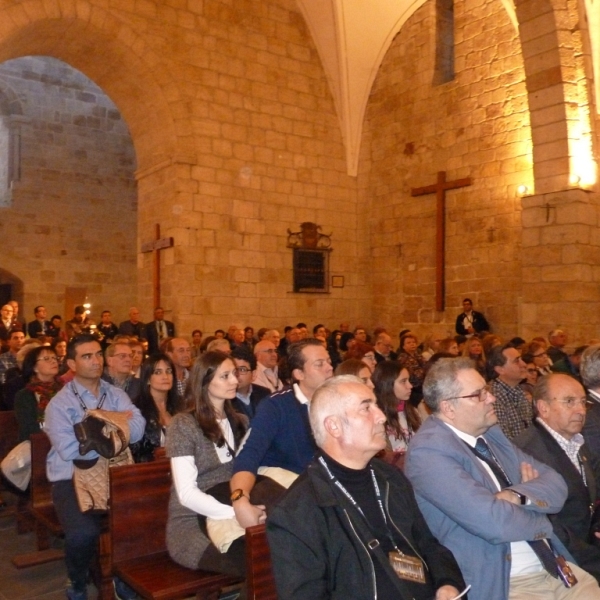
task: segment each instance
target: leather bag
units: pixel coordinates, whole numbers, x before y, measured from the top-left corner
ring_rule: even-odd
[[[86,411],[83,422],[74,426],[76,436],[80,444],[80,454],[84,455],[93,450],[100,454],[98,458],[90,460],[74,460],[74,469],[73,480],[79,507],[82,512],[103,512],[108,510],[109,494],[109,468],[133,464],[133,459],[129,446],[130,431],[127,414],[122,412],[108,411],[97,409],[91,409]],[[102,422],[102,428],[97,424]]]

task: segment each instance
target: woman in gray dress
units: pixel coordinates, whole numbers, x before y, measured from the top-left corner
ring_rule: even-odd
[[[247,419],[234,411],[230,400],[235,397],[237,382],[235,364],[226,354],[214,351],[205,353],[196,359],[187,384],[185,396],[186,410],[174,416],[167,429],[166,452],[171,461],[173,481],[169,506],[169,516],[167,526],[167,548],[172,559],[183,566],[194,569],[198,568],[243,576],[245,571],[243,537],[236,539],[225,553],[221,553],[211,542],[206,532],[206,518],[219,519],[230,519],[235,517],[229,498],[229,482],[232,472],[232,460],[247,428]]]

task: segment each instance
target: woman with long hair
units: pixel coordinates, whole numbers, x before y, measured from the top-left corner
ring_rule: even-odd
[[[425,362],[418,349],[418,342],[416,336],[410,332],[400,337],[400,343],[398,361],[402,366],[407,369],[412,387],[411,396],[414,405],[417,406],[422,399],[422,386],[425,375]]]
[[[372,376],[375,394],[379,406],[386,416],[387,420],[386,430],[390,449],[395,452],[405,452],[412,436],[418,429],[421,423],[421,419],[417,407],[409,402],[411,395],[412,386],[409,375],[409,371],[397,361],[382,361],[376,367]]]
[[[342,375],[353,375],[361,379],[364,384],[371,389],[375,389],[371,378],[372,372],[370,367],[365,361],[355,358],[349,358],[339,364],[336,368],[334,374],[335,376]]]
[[[188,568],[211,570],[244,576],[244,548],[243,537],[236,539],[223,554],[213,545],[206,532],[206,518],[219,519],[232,519],[236,516],[229,500],[228,483],[232,475],[232,460],[247,430],[247,419],[233,410],[231,401],[235,396],[238,383],[235,364],[228,355],[217,351],[208,351],[197,358],[191,370],[185,393],[186,409],[173,417],[167,431],[166,452],[171,461],[173,484],[170,501],[166,535],[169,554],[174,561]],[[220,500],[215,497],[219,489]]]
[[[183,409],[183,403],[179,398],[175,384],[174,386],[175,369],[171,360],[166,354],[156,353],[146,359],[141,366],[140,377],[141,387],[140,394],[134,399],[134,403],[140,410],[146,421],[146,425],[143,438],[130,446],[135,462],[147,462],[153,460],[155,448],[165,446],[166,430],[174,415]]]
[[[38,346],[29,350],[23,359],[22,374],[26,386],[16,394],[14,403],[15,413],[19,428],[19,442],[28,440],[31,434],[39,432],[43,429],[45,410],[49,402],[64,385],[58,377],[59,368],[56,354],[49,346]]]
[[[469,358],[474,361],[476,370],[486,379],[486,358],[481,340],[477,336],[473,336],[468,338],[464,345],[463,352],[463,356]]]

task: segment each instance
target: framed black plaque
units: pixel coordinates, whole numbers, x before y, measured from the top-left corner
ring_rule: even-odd
[[[293,248],[293,264],[294,292],[313,293],[327,293],[329,290],[329,249],[315,249]]]

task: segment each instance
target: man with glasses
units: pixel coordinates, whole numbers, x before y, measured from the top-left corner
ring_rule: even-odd
[[[304,470],[312,459],[316,448],[309,424],[308,411],[311,399],[317,388],[333,374],[330,357],[320,341],[306,338],[288,347],[288,366],[294,382],[292,388],[275,393],[261,402],[242,447],[234,461],[232,478],[230,483],[232,504],[238,521],[244,528],[264,522],[264,507],[251,504],[249,498],[256,481],[257,474],[271,476],[274,468],[280,476],[284,470],[285,480],[278,476],[278,481],[286,487]]]
[[[258,385],[253,381],[257,365],[256,358],[248,348],[244,346],[238,346],[233,348],[230,355],[233,360],[236,367],[236,377],[238,381],[236,396],[232,401],[232,405],[236,411],[247,416],[250,421],[253,418],[260,401],[271,394],[271,391],[265,387]]]
[[[470,598],[492,600],[520,600],[535,598],[547,600],[592,600],[600,598],[600,589],[594,578],[576,565],[567,550],[555,534],[548,516],[559,512],[563,508],[568,489],[561,476],[549,467],[524,453],[509,441],[497,424],[494,396],[488,391],[484,380],[468,359],[440,359],[429,370],[423,385],[424,400],[433,413],[423,424],[409,444],[405,470],[414,488],[419,506],[432,532],[442,544],[453,552],[467,584],[471,584]]]
[[[396,353],[392,351],[393,345],[391,336],[385,332],[380,332],[377,337],[374,345],[375,351],[375,358],[377,363],[389,360],[396,360],[398,357]]]
[[[106,368],[101,378],[107,382],[121,389],[134,401],[139,395],[141,390],[141,380],[132,376],[133,353],[130,344],[125,342],[116,342],[109,345],[105,352]]]
[[[562,510],[551,518],[555,532],[581,567],[600,580],[600,548],[592,544],[600,535],[592,531],[592,508],[598,498],[597,487],[600,482],[600,460],[591,454],[581,433],[585,422],[588,402],[582,385],[567,374],[554,374],[542,378],[534,388],[533,397],[537,415],[534,425],[515,439],[514,443],[525,452],[556,470],[564,479],[568,488],[568,496]]]
[[[283,384],[278,375],[278,356],[275,344],[267,339],[263,339],[256,344],[253,351],[257,361],[257,367],[255,379],[256,383],[268,389],[272,393],[283,389]]]
[[[527,375],[527,366],[521,357],[521,352],[510,344],[494,347],[489,353],[487,362],[489,371],[494,377],[490,387],[490,391],[496,399],[495,410],[498,422],[504,433],[509,439],[513,439],[531,425],[533,417],[531,406],[519,384]]]

